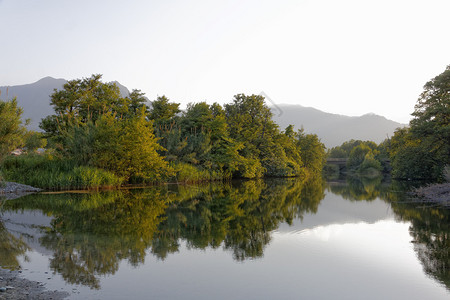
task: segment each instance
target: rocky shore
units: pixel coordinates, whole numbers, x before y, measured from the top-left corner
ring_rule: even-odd
[[[45,300],[49,299],[58,300],[67,298],[70,294],[68,292],[58,291],[50,291],[45,288],[45,284],[40,282],[32,281],[25,279],[20,277],[20,271],[13,271],[7,270],[0,268],[0,299],[25,300],[32,299]]]
[[[419,188],[413,191],[413,196],[417,197],[421,201],[429,203],[433,203],[438,204],[447,208],[450,208],[450,183],[444,183],[442,184],[435,184]]]
[[[22,184],[11,182],[0,181],[0,199],[2,198],[6,198],[7,200],[12,199],[14,199],[28,194],[37,192],[41,191],[41,189]]]
[[[69,293],[60,291],[50,291],[45,288],[45,284],[20,277],[21,271],[12,271],[0,268],[0,300],[6,299],[10,299],[14,300],[19,299],[53,299],[55,300],[64,299],[69,296]],[[2,199],[10,200],[32,193],[41,191],[40,189],[25,185],[12,182],[2,182],[0,184],[0,204]]]

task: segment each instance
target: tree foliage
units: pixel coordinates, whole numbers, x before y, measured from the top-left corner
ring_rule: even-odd
[[[23,126],[21,118],[23,110],[17,106],[17,100],[14,98],[13,100],[4,102],[0,100],[0,162],[5,155],[16,148],[23,145],[24,137],[27,129]]]
[[[131,118],[140,112],[142,108],[148,109],[145,103],[146,99],[139,90],[134,90],[126,97],[122,97],[118,86],[114,83],[105,83],[101,81],[101,75],[93,75],[87,78],[72,80],[63,85],[63,90],[55,90],[51,96],[50,103],[56,113],[47,117],[42,120],[39,127],[44,130],[49,137],[59,137],[68,127],[80,124],[85,124],[90,121],[95,122],[101,116],[107,113],[112,113],[118,118]]]
[[[345,142],[340,146],[334,147],[328,151],[328,158],[334,158],[347,159],[346,167],[348,172],[370,175],[383,171],[384,172],[389,172],[388,155],[387,157],[388,145],[388,141],[384,141],[378,145],[372,141],[351,140]]]
[[[51,104],[55,110],[55,114],[43,120],[41,126],[49,137],[60,145],[59,149],[61,154],[69,159],[73,159],[80,165],[91,166],[109,171],[127,180],[150,181],[158,181],[170,176],[170,169],[167,162],[157,153],[163,149],[158,143],[154,135],[152,122],[147,118],[148,108],[145,104],[146,99],[139,90],[134,90],[128,97],[122,97],[118,88],[114,83],[102,83],[100,75],[94,75],[89,78],[69,81],[62,90],[54,92],[51,96]]]
[[[236,177],[255,178],[265,176],[288,177],[319,173],[322,167],[324,156],[324,147],[317,136],[294,131],[293,126],[288,127],[283,133],[272,119],[272,114],[263,96],[238,94],[234,98],[232,102],[223,107],[217,103],[211,105],[205,102],[190,103],[184,111],[179,110],[180,104],[172,102],[165,96],[159,97],[151,103],[151,109],[145,105],[146,97],[138,90],[134,90],[128,97],[122,97],[117,86],[112,83],[102,83],[100,74],[89,77],[70,81],[59,91],[55,90],[51,97],[51,103],[56,113],[42,120],[40,126],[61,155],[74,160],[80,165],[91,166],[109,171],[129,181],[158,181],[162,180],[189,181],[213,180]]]
[[[417,101],[409,129],[401,129],[397,130],[392,140],[392,150],[390,154],[393,166],[393,173],[395,177],[402,178],[442,179],[444,167],[450,163],[450,66],[447,66],[445,71],[425,84],[424,90]]]

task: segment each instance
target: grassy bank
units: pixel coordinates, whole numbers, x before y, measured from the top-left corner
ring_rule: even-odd
[[[21,156],[9,156],[1,163],[1,169],[3,180],[8,181],[16,182],[44,189],[55,190],[78,189],[96,189],[120,186],[123,182],[121,178],[110,172],[101,169],[85,166],[79,166],[74,161],[57,158],[50,155],[23,155]]]
[[[174,172],[174,176],[169,179],[169,182],[186,183],[198,183],[202,182],[215,181],[227,179],[231,179],[231,174],[225,174],[224,172],[217,170],[209,170],[197,168],[196,166],[186,163],[179,162],[171,164]]]
[[[125,181],[111,172],[102,169],[91,167],[78,165],[75,161],[59,158],[49,155],[22,155],[20,156],[10,156],[5,159],[0,166],[0,170],[3,180],[24,184],[43,189],[50,190],[87,189],[101,189],[118,187],[126,183],[137,184],[154,184],[162,182],[147,182],[142,180],[142,178],[130,178],[129,183]],[[172,171],[172,177],[164,179],[164,182],[184,183],[197,183],[227,179],[231,178],[231,174],[225,174],[225,172],[202,169],[190,164],[178,162],[171,164]]]

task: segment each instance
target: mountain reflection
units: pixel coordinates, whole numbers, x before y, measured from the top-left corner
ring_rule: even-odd
[[[170,254],[178,252],[182,241],[191,249],[221,248],[229,252],[236,261],[262,257],[265,249],[271,240],[271,232],[279,227],[280,223],[292,224],[295,219],[302,219],[305,214],[315,214],[325,194],[325,188],[351,201],[382,199],[391,203],[393,210],[399,219],[411,222],[410,233],[414,239],[415,249],[426,273],[450,288],[449,263],[449,212],[433,208],[417,208],[401,202],[399,190],[405,188],[378,178],[366,179],[350,179],[345,182],[335,182],[327,185],[319,178],[305,182],[293,179],[256,180],[188,186],[182,185],[170,185],[144,189],[122,190],[97,193],[30,195],[3,203],[3,211],[10,213],[26,211],[40,211],[51,218],[50,225],[37,227],[39,234],[39,244],[51,252],[50,268],[61,275],[68,283],[85,285],[95,289],[100,289],[100,276],[116,273],[123,259],[135,267],[143,264],[149,252],[160,260],[166,259]],[[12,269],[19,267],[18,257],[25,255],[29,247],[20,237],[18,233],[10,233],[5,226],[0,212],[0,266]]]

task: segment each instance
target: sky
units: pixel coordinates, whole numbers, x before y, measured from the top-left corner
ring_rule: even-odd
[[[130,89],[140,89],[151,100],[163,95],[185,107],[188,102],[229,103],[237,93],[268,95],[270,104],[296,104],[334,113],[353,116],[374,113],[402,123],[407,123],[425,83],[441,73],[450,62],[449,14],[450,1],[446,0],[296,0],[183,1],[49,0],[0,0],[0,86],[28,84],[47,76],[56,78],[73,79],[89,77],[93,74],[102,74],[104,82],[117,81]]]

